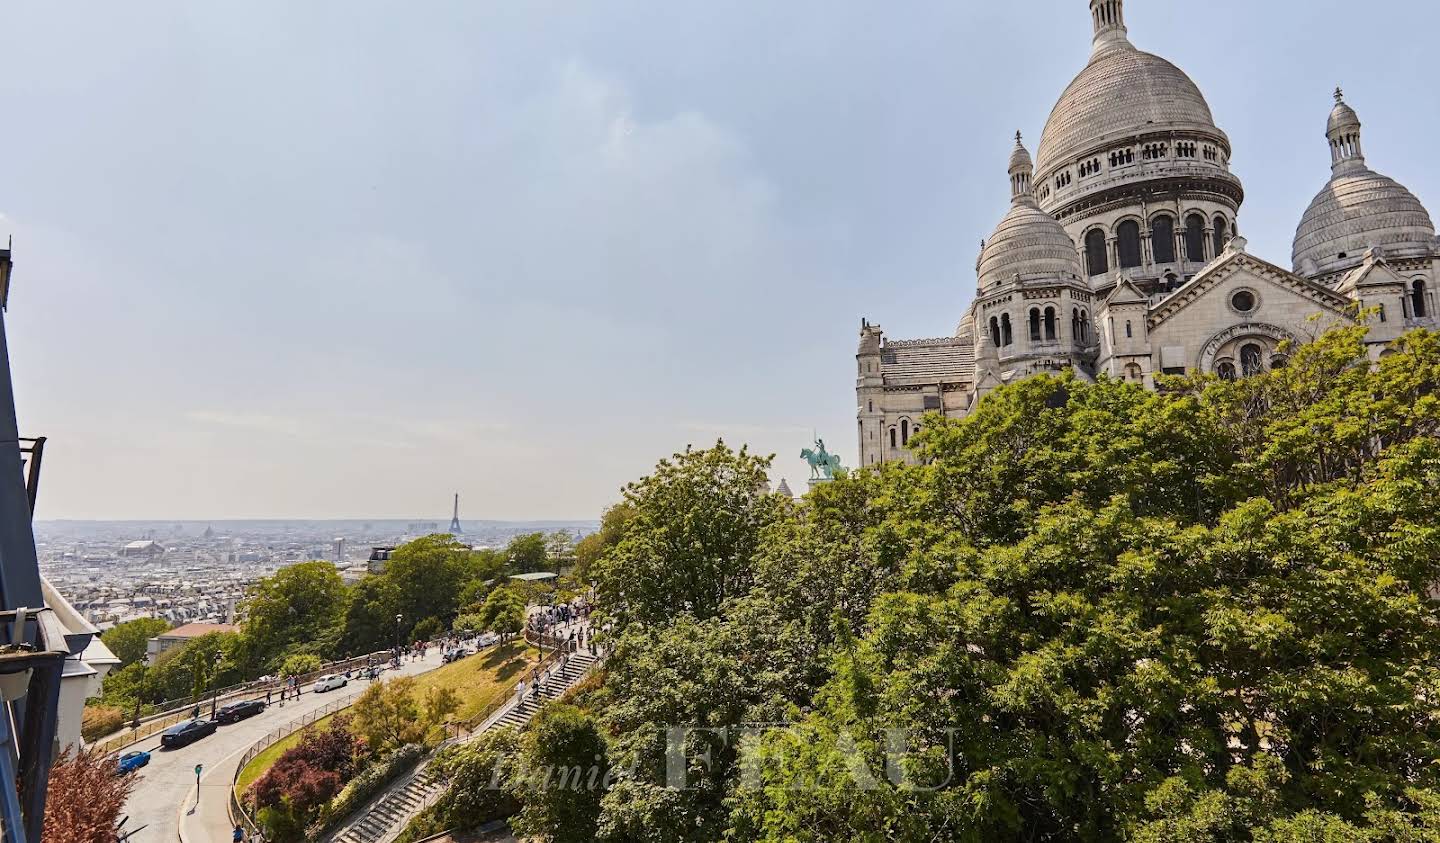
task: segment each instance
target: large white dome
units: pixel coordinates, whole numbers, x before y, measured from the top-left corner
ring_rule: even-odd
[[[1110,142],[1169,128],[1195,131],[1225,139],[1225,135],[1215,125],[1211,110],[1199,89],[1185,73],[1166,59],[1138,50],[1125,40],[1099,46],[1086,66],[1067,87],[1049,116],[1037,153],[1037,172],[1043,174],[1092,152]]]

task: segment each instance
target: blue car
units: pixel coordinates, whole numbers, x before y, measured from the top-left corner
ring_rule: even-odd
[[[129,751],[118,758],[117,775],[125,775],[131,773],[147,765],[151,759],[151,755],[148,751]]]

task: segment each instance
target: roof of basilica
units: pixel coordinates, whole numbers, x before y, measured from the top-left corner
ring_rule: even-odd
[[[1121,139],[1161,128],[1183,128],[1199,130],[1224,138],[1200,89],[1182,70],[1163,58],[1137,49],[1124,38],[1098,44],[1088,64],[1068,86],[1049,116],[1037,153],[1037,172],[1044,173],[1088,153],[1109,139]]]
[[[1292,256],[1296,272],[1323,272],[1345,264],[1358,264],[1367,250],[1374,247],[1388,255],[1428,254],[1435,249],[1436,230],[1430,215],[1417,197],[1401,184],[1368,168],[1359,145],[1361,124],[1354,110],[1344,103],[1340,91],[1336,93],[1337,103],[1326,124],[1334,158],[1332,177],[1313,200],[1296,230]],[[1338,141],[1348,141],[1352,147],[1337,146]]]
[[[984,291],[1016,279],[1077,279],[1082,277],[1082,268],[1074,242],[1061,224],[1037,205],[1030,188],[1031,160],[1018,135],[1009,164],[1014,190],[1011,207],[982,247],[978,264],[979,286]]]

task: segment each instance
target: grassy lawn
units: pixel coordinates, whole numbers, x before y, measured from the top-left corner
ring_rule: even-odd
[[[522,641],[516,641],[449,664],[415,678],[418,695],[422,697],[431,687],[449,687],[459,695],[461,703],[459,710],[449,718],[453,721],[464,721],[478,714],[494,702],[513,692],[521,674],[530,670],[540,659],[539,652]]]
[[[432,687],[449,687],[460,696],[461,707],[450,719],[457,722],[467,720],[484,710],[495,701],[511,693],[520,675],[539,662],[539,652],[522,641],[516,641],[452,663],[416,677],[417,695],[422,697]],[[242,793],[272,765],[282,753],[299,742],[303,729],[284,738],[260,753],[245,766],[236,781],[237,793]],[[325,729],[335,713],[316,721],[315,725]]]

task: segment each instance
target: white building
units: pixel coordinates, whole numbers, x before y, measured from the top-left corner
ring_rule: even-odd
[[[1033,162],[1018,133],[1009,166],[1012,206],[980,250],[977,295],[951,338],[899,341],[888,339],[880,327],[863,321],[857,358],[858,429],[861,466],[911,457],[907,445],[927,411],[961,417],[987,392],[1024,376],[1070,369],[1088,379],[1102,373],[1153,387],[1155,375],[1204,372],[1232,378],[1284,365],[1281,342],[1305,338],[1329,324],[1352,321],[1361,308],[1375,308],[1369,336],[1375,355],[1410,326],[1434,327],[1440,247],[1430,215],[1418,199],[1399,183],[1367,168],[1358,116],[1337,90],[1326,133],[1332,160],[1331,176],[1300,220],[1289,270],[1247,253],[1238,218],[1244,195],[1241,180],[1230,170],[1231,146],[1196,84],[1175,65],[1130,44],[1121,0],[1089,0],[1094,34],[1091,58],[1053,107]]]

